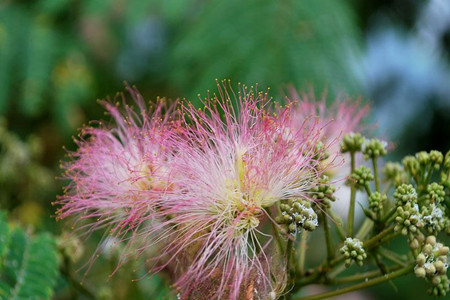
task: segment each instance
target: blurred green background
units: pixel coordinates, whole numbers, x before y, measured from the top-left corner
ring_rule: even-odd
[[[103,118],[103,110],[96,100],[123,90],[123,81],[136,85],[147,100],[162,95],[171,98],[187,98],[196,103],[197,95],[215,87],[215,79],[229,78],[235,83],[258,84],[272,89],[272,96],[280,99],[290,83],[299,89],[313,89],[319,94],[326,88],[330,101],[340,92],[369,101],[372,108],[371,121],[378,123],[378,134],[394,143],[397,147],[393,158],[425,149],[449,150],[450,146],[450,2],[443,0],[422,1],[418,0],[389,1],[339,0],[246,0],[211,1],[203,0],[40,0],[2,0],[0,7],[0,207],[8,212],[10,221],[34,232],[50,232],[62,238],[67,226],[53,219],[54,209],[51,204],[61,192],[62,182],[54,178],[60,174],[59,163],[64,157],[63,144],[70,150],[76,149],[72,140],[78,128],[89,121]],[[84,280],[85,288],[93,288],[101,299],[171,299],[163,278],[157,276],[135,282],[130,280],[145,275],[145,271],[131,266],[121,270],[108,281],[108,276],[115,268],[117,254],[113,251],[100,257]],[[83,278],[84,267],[73,279],[61,273],[56,285],[54,299],[87,298],[82,286],[73,287]],[[425,299],[425,284],[412,276],[396,282],[400,291],[396,299]],[[62,267],[72,266],[76,270],[85,263],[101,238],[100,234],[71,248],[79,248],[79,259]],[[380,299],[396,292],[388,283],[378,288],[363,292],[366,298]]]

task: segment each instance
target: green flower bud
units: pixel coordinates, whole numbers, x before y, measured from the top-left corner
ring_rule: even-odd
[[[416,258],[416,262],[419,266],[423,266],[425,264],[426,260],[426,256],[422,253],[420,253]]]
[[[419,174],[420,169],[420,165],[416,157],[412,156],[406,156],[402,161],[403,165],[405,170],[411,174],[411,175],[416,176]]]
[[[427,276],[429,276],[430,277],[436,273],[436,269],[434,265],[435,264],[427,264],[425,265],[425,269]]]
[[[374,178],[373,174],[372,174],[371,170],[364,166],[362,166],[354,170],[354,171],[350,176],[350,182],[353,182],[357,186],[362,189],[365,185],[370,183]]]
[[[330,207],[331,203],[335,201],[336,199],[334,195],[335,190],[335,186],[329,183],[329,179],[328,176],[324,175],[319,179],[319,184],[315,186],[315,187],[311,189],[311,195],[314,201],[315,202],[319,202],[326,206],[326,207]]]
[[[404,235],[412,234],[410,235],[414,236],[418,232],[418,228],[422,228],[423,226],[420,213],[417,204],[413,205],[409,202],[402,206],[397,207],[397,217],[395,218],[396,224],[394,228],[396,232],[400,231]]]
[[[355,153],[361,151],[362,145],[364,141],[364,139],[360,133],[349,133],[344,135],[342,140],[340,144],[341,150],[342,153],[351,152]]]
[[[420,245],[419,240],[417,238],[413,238],[409,243],[410,248],[414,250],[415,250],[419,249]]]
[[[431,245],[433,246],[435,245],[437,241],[435,236],[431,235],[429,236],[427,236],[425,241],[426,243]]]
[[[449,284],[449,280],[447,276],[446,275],[442,275],[438,277],[441,280],[431,280],[431,282],[434,286],[428,290],[428,293],[436,297],[442,297],[446,296],[450,289]]]
[[[433,182],[427,186],[427,200],[431,202],[432,203],[436,203],[438,204],[444,201],[445,197],[445,193],[444,188],[443,186],[437,183]]]
[[[387,196],[378,192],[375,192],[371,194],[369,198],[369,208],[375,213],[379,213],[382,211],[383,207],[383,203],[387,201]]]
[[[438,206],[433,203],[429,206],[423,206],[421,216],[422,214],[422,219],[424,228],[428,234],[436,234],[443,230],[445,227],[445,218],[443,218],[444,213],[442,208]]]
[[[443,154],[439,151],[435,150],[431,150],[429,154],[429,161],[433,167],[435,169],[439,169],[443,161]]]
[[[417,267],[419,268],[415,268],[414,272],[416,276],[416,277],[421,278],[425,278],[426,276],[426,272],[424,268],[422,267]]]
[[[354,238],[348,238],[344,241],[344,245],[340,250],[340,251],[346,258],[345,262],[345,266],[348,267],[350,266],[352,262],[354,262],[360,266],[364,265],[363,264],[363,260],[368,257],[363,247],[363,243],[358,239]]]
[[[413,186],[409,184],[403,184],[399,186],[398,186],[395,191],[393,195],[394,197],[397,201],[397,205],[403,205],[407,203],[415,204],[417,201],[417,193]]]
[[[448,169],[450,169],[450,151],[448,151],[445,156],[444,161],[444,167]]]
[[[441,296],[446,294],[449,290],[448,279],[446,274],[448,266],[447,261],[447,257],[448,251],[443,251],[441,256],[441,252],[445,247],[442,243],[438,243],[435,236],[428,236],[425,241],[425,244],[422,249],[422,253],[418,254],[416,258],[415,275],[420,278],[426,278],[434,286],[428,291],[436,296]]]
[[[441,282],[441,277],[439,276],[434,276],[433,278],[432,276],[431,283],[436,286],[440,284]]]
[[[430,162],[430,158],[429,154],[425,151],[421,151],[417,153],[416,154],[415,156],[418,162],[421,166],[425,166],[429,164]]]
[[[437,253],[441,256],[448,256],[449,252],[449,247],[447,246],[444,246],[440,247],[438,251],[440,251]]]
[[[445,270],[447,269],[445,265],[442,261],[439,260],[435,262],[434,265],[437,272],[440,273],[443,271],[447,271]]]
[[[364,142],[362,146],[362,151],[364,155],[364,159],[366,160],[371,159],[375,159],[379,157],[379,156],[383,156],[387,154],[387,142],[379,140],[380,139],[371,139],[369,140],[364,140]]]
[[[309,231],[313,231],[318,225],[318,220],[317,215],[311,206],[311,201],[307,200],[302,200],[299,199],[295,200],[291,200],[287,203],[280,204],[281,215],[276,217],[276,222],[283,225],[284,231],[290,234],[295,236],[302,228]]]

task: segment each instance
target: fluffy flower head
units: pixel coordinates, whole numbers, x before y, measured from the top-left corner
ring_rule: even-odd
[[[173,240],[176,248],[181,249],[195,244],[197,251],[189,266],[177,282],[181,289],[188,295],[194,286],[198,285],[212,274],[220,274],[220,283],[215,297],[237,299],[249,285],[253,284],[260,297],[265,298],[279,283],[272,282],[270,274],[273,263],[267,252],[272,237],[262,233],[261,229],[270,219],[266,211],[278,201],[297,198],[308,198],[308,191],[315,185],[322,171],[318,168],[323,149],[318,149],[316,145],[321,135],[321,128],[317,126],[303,127],[291,132],[289,139],[284,139],[282,131],[291,121],[289,107],[279,108],[275,114],[270,113],[271,100],[266,92],[257,91],[257,87],[240,86],[235,94],[224,80],[218,87],[218,93],[203,99],[204,108],[198,109],[188,103],[182,108],[187,129],[184,136],[176,139],[180,152],[172,163],[175,185],[182,188],[167,196],[165,205],[169,206],[174,217],[172,221],[179,226],[179,236]],[[248,282],[248,278],[255,278],[255,283]]]
[[[147,108],[141,96],[136,89],[126,86],[138,108],[139,113],[126,104],[124,94],[119,95],[124,107],[120,109],[120,102],[114,104],[108,101],[100,101],[114,120],[111,124],[99,123],[83,128],[79,136],[75,141],[78,147],[77,151],[69,154],[70,160],[61,165],[65,170],[65,176],[70,182],[65,189],[65,194],[56,202],[61,205],[57,212],[59,219],[74,215],[79,217],[76,222],[86,223],[78,229],[83,229],[83,233],[89,233],[96,229],[107,227],[112,235],[120,237],[137,229],[154,209],[152,199],[158,199],[160,194],[170,187],[168,175],[168,159],[166,153],[167,146],[165,142],[171,134],[170,126],[174,113],[172,108],[167,109],[164,99],[159,99],[154,107]]]

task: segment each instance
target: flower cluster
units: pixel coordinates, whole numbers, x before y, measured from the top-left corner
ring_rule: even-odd
[[[445,246],[441,243],[438,243],[435,236],[428,236],[422,249],[422,252],[418,254],[416,258],[415,275],[420,278],[425,278],[430,281],[433,285],[429,292],[435,296],[445,296],[449,291],[449,280],[447,276],[448,262],[449,247]]]
[[[70,160],[64,163],[65,178],[71,180],[57,203],[60,207],[57,212],[59,218],[76,216],[75,226],[85,234],[105,227],[117,243],[124,243],[123,260],[145,253],[148,257],[150,272],[169,270],[182,299],[201,294],[216,298],[236,299],[250,293],[255,299],[276,298],[284,289],[286,277],[272,275],[283,264],[272,242],[273,236],[267,233],[267,225],[275,221],[270,215],[280,209],[282,214],[273,225],[290,233],[289,240],[301,228],[312,230],[318,226],[317,214],[311,206],[324,200],[332,202],[334,189],[324,174],[338,164],[336,140],[342,132],[355,128],[366,109],[358,112],[355,106],[342,102],[337,106],[338,126],[327,126],[332,118],[313,118],[318,114],[326,113],[323,101],[318,106],[308,101],[288,101],[287,106],[273,106],[268,93],[259,91],[254,87],[239,86],[238,92],[234,92],[226,80],[218,84],[218,92],[203,98],[201,110],[186,101],[168,106],[163,98],[148,108],[135,88],[127,87],[138,109],[127,105],[123,95],[123,108],[108,101],[101,101],[114,120],[113,124],[95,123],[82,129],[77,141],[78,151],[69,154]]]
[[[360,120],[368,110],[346,101],[338,101],[330,109],[326,109],[325,101],[311,102],[308,97],[292,93],[293,99],[286,99],[286,106],[273,105],[267,91],[242,85],[234,92],[228,81],[217,82],[218,91],[200,99],[202,104],[200,108],[185,100],[169,105],[163,98],[147,106],[135,88],[127,87],[136,107],[128,106],[124,95],[116,104],[106,100],[101,102],[113,119],[110,123],[97,122],[83,128],[75,141],[78,148],[62,166],[65,170],[64,176],[69,182],[58,202],[57,218],[72,218],[78,231],[87,235],[99,229],[107,230],[91,262],[102,253],[108,252],[119,258],[119,266],[134,257],[144,256],[149,275],[160,271],[168,274],[180,299],[276,299],[288,292],[295,293],[304,285],[320,282],[352,282],[365,278],[358,288],[389,280],[413,272],[431,283],[430,294],[444,297],[450,289],[447,275],[448,247],[437,241],[442,234],[450,232],[450,151],[445,155],[438,151],[422,151],[404,158],[401,164],[388,162],[380,175],[378,164],[387,153],[389,144],[379,139],[368,139],[358,132]],[[305,258],[309,236],[320,224],[324,230],[315,231],[325,235],[326,259],[315,268],[305,269]],[[400,255],[382,246],[401,235],[407,236],[410,255]],[[353,263],[366,268],[372,264],[376,269],[359,276],[342,277],[339,271],[342,264],[349,268]],[[358,203],[366,217],[359,229],[355,228]],[[335,212],[345,200],[346,226]],[[348,289],[338,289],[316,297],[320,299],[337,295]],[[76,244],[65,246],[61,244],[61,251],[70,256]],[[362,205],[357,196],[367,195],[367,205]],[[348,197],[341,197],[339,190],[348,190]],[[343,155],[349,156],[349,162],[344,164],[341,159]],[[434,181],[436,172],[440,172],[441,181]],[[333,236],[332,226],[338,236]]]
[[[340,250],[340,251],[345,257],[345,266],[348,267],[354,262],[360,266],[364,265],[363,264],[363,260],[367,258],[367,255],[363,247],[363,243],[359,240],[355,238],[348,238],[344,241],[344,245]]]

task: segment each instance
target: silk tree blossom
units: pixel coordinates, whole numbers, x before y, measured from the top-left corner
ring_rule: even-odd
[[[59,198],[57,204],[62,205],[57,212],[58,218],[65,218],[71,216],[78,217],[75,224],[83,234],[88,234],[95,230],[102,228],[109,228],[111,235],[119,240],[127,239],[133,242],[129,235],[134,234],[145,221],[153,216],[156,205],[161,194],[170,187],[167,148],[165,142],[171,133],[171,126],[175,112],[173,107],[166,108],[165,99],[158,99],[153,108],[147,108],[141,96],[136,89],[127,86],[127,90],[131,95],[138,108],[138,113],[126,104],[125,95],[121,95],[123,107],[121,110],[119,101],[115,104],[108,101],[100,101],[114,120],[110,125],[101,122],[83,128],[79,136],[75,141],[78,147],[77,151],[69,154],[70,160],[62,165],[65,170],[65,176],[70,182],[65,189],[65,195]]]
[[[364,127],[362,124],[363,119],[368,115],[369,105],[360,106],[360,101],[355,101],[348,98],[335,100],[332,105],[327,105],[325,95],[318,101],[312,92],[308,94],[304,93],[299,95],[295,89],[290,88],[288,97],[293,105],[293,117],[295,126],[304,126],[303,123],[309,117],[312,123],[311,116],[315,116],[321,124],[325,125],[321,133],[320,139],[329,146],[330,152],[339,152],[339,141],[344,134],[361,131]],[[334,210],[345,219],[348,213],[350,190],[345,186],[343,181],[336,182],[337,187],[336,196],[336,202],[332,203]],[[350,171],[350,162],[346,160],[343,164],[335,164],[333,168],[330,168],[328,172],[333,174],[337,178],[343,178]]]
[[[338,98],[332,105],[327,105],[325,96],[320,100],[316,100],[313,93],[299,95],[292,87],[288,97],[294,104],[293,115],[292,117],[298,125],[296,126],[302,126],[305,119],[312,116],[316,116],[322,124],[330,124],[324,127],[321,133],[321,139],[330,145],[330,151],[335,152],[339,152],[339,143],[334,141],[338,141],[345,134],[353,132],[361,131],[363,118],[367,116],[370,107],[367,105],[361,107],[360,102],[349,99],[342,100]],[[339,167],[347,167],[341,165]]]
[[[283,138],[283,130],[292,121],[290,107],[279,108],[275,114],[270,113],[271,100],[266,92],[258,92],[256,88],[240,86],[236,95],[223,81],[218,87],[218,93],[203,99],[204,109],[197,109],[191,103],[184,104],[183,111],[187,130],[183,136],[174,136],[173,142],[179,151],[171,163],[174,185],[181,188],[166,192],[164,206],[171,215],[170,221],[176,228],[172,234],[172,242],[166,248],[168,252],[185,252],[194,253],[189,261],[178,268],[183,270],[176,283],[183,297],[196,294],[196,287],[209,286],[209,291],[213,290],[211,297],[221,299],[225,298],[236,299],[251,292],[255,299],[276,298],[283,289],[285,276],[270,276],[274,271],[274,257],[270,249],[272,236],[262,232],[265,223],[272,221],[266,210],[282,200],[309,198],[308,191],[317,184],[318,178],[324,170],[319,168],[319,163],[325,147],[318,150],[316,145],[322,135],[322,128],[313,124],[290,132],[290,139]]]

